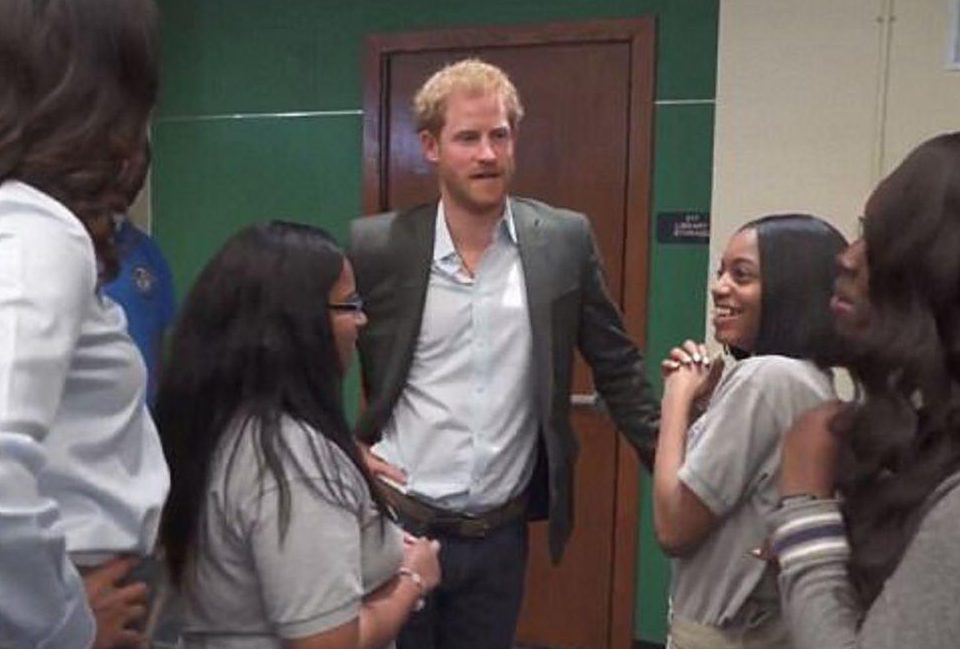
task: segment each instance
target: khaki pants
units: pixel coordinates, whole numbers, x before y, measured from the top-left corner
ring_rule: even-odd
[[[701,624],[680,618],[674,617],[671,623],[667,649],[790,649],[789,635],[781,617],[777,614],[755,625],[735,628],[722,628]]]

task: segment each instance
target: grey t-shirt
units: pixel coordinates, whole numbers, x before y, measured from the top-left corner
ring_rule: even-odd
[[[187,573],[183,597],[185,610],[184,647],[234,649],[282,647],[282,639],[302,638],[335,628],[358,616],[362,597],[395,576],[402,557],[402,537],[398,527],[380,517],[361,476],[342,451],[324,437],[285,417],[281,431],[296,459],[284,458],[283,463],[291,496],[289,527],[282,541],[278,531],[278,485],[269,473],[261,473],[262,459],[252,425],[226,434],[212,465],[210,487],[204,498],[204,512],[200,525],[201,539],[193,571]],[[328,480],[316,469],[318,461]]]
[[[736,616],[748,598],[755,598],[777,608],[777,595],[774,575],[768,571],[767,564],[749,555],[749,551],[762,545],[767,535],[764,516],[776,507],[781,444],[783,435],[801,413],[835,396],[831,376],[810,362],[774,355],[763,355],[742,360],[727,371],[716,388],[705,412],[688,430],[685,460],[679,471],[679,478],[719,519],[718,525],[691,555],[673,560],[672,611],[674,615],[702,624],[722,627],[742,623]]]

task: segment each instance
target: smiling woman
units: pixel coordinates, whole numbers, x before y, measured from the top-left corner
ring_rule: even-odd
[[[960,132],[935,137],[916,148],[875,190],[866,205],[863,236],[838,258],[840,270],[833,307],[847,344],[846,363],[859,388],[860,399],[843,407],[833,404],[805,415],[788,433],[784,444],[781,493],[788,502],[768,518],[775,552],[781,565],[780,583],[796,649],[895,649],[903,647],[956,648],[960,631],[960,445],[960,201]]]
[[[359,331],[366,323],[350,263],[327,232],[310,226],[276,221],[246,228],[231,238],[206,266],[188,296],[171,342],[169,366],[160,386],[157,417],[173,478],[160,535],[173,580],[183,594],[185,621],[182,645],[187,648],[378,649],[389,646],[409,613],[439,581],[436,542],[401,536],[361,459],[343,411],[341,387]]]
[[[727,347],[738,362],[721,377],[722,361],[711,362],[703,345],[689,341],[674,349],[663,364],[665,387],[654,477],[654,518],[656,535],[665,552],[674,556],[670,645],[673,649],[726,649],[751,646],[780,647],[787,642],[785,627],[781,620],[774,571],[747,553],[763,545],[766,535],[763,516],[776,506],[780,442],[785,431],[800,413],[834,396],[831,376],[814,362],[833,353],[834,339],[828,306],[835,276],[834,257],[846,246],[843,237],[823,220],[807,215],[778,215],[761,218],[744,225],[729,241],[711,290],[714,303],[713,320],[716,339]]]
[[[756,228],[749,227],[740,230],[731,239],[723,255],[716,279],[710,288],[714,304],[713,321],[716,341],[730,348],[748,350],[753,348],[760,327],[761,303],[760,258]]]
[[[831,307],[839,331],[851,337],[866,330],[869,324],[871,309],[868,297],[869,285],[865,243],[862,238],[852,244],[837,258],[840,271],[837,281],[835,293],[831,301]]]

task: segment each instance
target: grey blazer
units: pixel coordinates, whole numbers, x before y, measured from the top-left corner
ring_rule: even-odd
[[[531,518],[549,517],[551,556],[558,562],[573,525],[573,476],[579,445],[570,424],[570,397],[575,347],[579,349],[592,369],[595,386],[616,423],[639,453],[642,461],[651,468],[659,421],[659,403],[644,375],[642,356],[625,333],[620,314],[609,297],[589,223],[583,215],[529,199],[510,198],[519,243],[533,337],[536,410],[539,427],[539,465],[531,486]],[[359,348],[367,406],[358,423],[358,437],[369,443],[377,440],[403,388],[419,334],[434,245],[434,230],[437,202],[406,210],[357,219],[352,223],[350,256],[369,322],[360,335]]]

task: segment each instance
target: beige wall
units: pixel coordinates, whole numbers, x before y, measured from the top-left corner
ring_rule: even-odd
[[[879,178],[893,168],[912,147],[934,133],[960,129],[960,70],[945,70],[949,25],[952,15],[951,0],[720,0],[720,14],[711,245],[711,270],[728,238],[738,225],[757,215],[783,211],[804,211],[827,217],[848,235],[853,234],[865,199]]]
[[[129,217],[137,226],[146,232],[150,233],[151,221],[151,196],[150,192],[151,188],[151,184],[149,174],[137,198],[129,210]]]
[[[712,212],[712,254],[722,248],[732,231],[741,223],[757,215],[785,211],[805,211],[841,219],[856,214],[871,183],[870,172],[874,101],[877,87],[878,30],[872,12],[874,0],[721,0]]]
[[[955,0],[897,0],[894,6],[889,74],[890,90],[888,97],[885,137],[884,171],[890,171],[913,148],[923,140],[938,133],[960,129],[960,69],[944,69],[947,56],[949,23],[956,20],[953,7]]]

